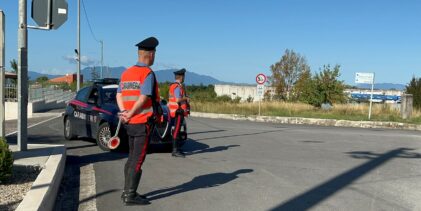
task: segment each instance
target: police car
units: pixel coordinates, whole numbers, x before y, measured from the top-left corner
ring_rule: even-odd
[[[118,85],[118,79],[113,79],[109,78],[95,81],[92,86],[88,86],[81,89],[76,95],[74,99],[69,102],[63,115],[64,131],[64,135],[65,139],[70,140],[80,137],[94,138],[98,146],[105,151],[111,151],[107,146],[108,141],[115,133],[118,123],[118,118],[117,114],[119,110],[116,101],[116,96]],[[163,114],[161,123],[157,124],[152,135],[151,144],[171,144],[171,134],[173,127],[166,101],[162,100],[160,104],[163,110]],[[118,135],[121,141],[120,148],[127,147],[127,136],[123,126],[121,127]],[[183,144],[187,137],[187,127],[184,121],[179,138]]]

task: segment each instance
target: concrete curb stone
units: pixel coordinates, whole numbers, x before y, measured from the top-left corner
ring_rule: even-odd
[[[390,129],[413,130],[417,131],[421,131],[421,125],[404,123],[394,122],[367,121],[351,121],[345,120],[323,119],[312,118],[292,117],[285,117],[263,116],[249,116],[233,114],[201,113],[203,112],[191,112],[191,116],[196,117],[210,118],[217,119],[243,120],[258,122],[278,123],[283,124],[293,124],[314,125],[325,126],[344,127],[367,128]]]
[[[60,145],[58,146],[53,146],[51,153],[42,170],[32,185],[31,189],[27,193],[22,201],[19,205],[16,211],[30,211],[35,210],[44,211],[48,211],[53,209],[56,197],[63,175],[65,167],[66,155],[66,150],[65,146]]]

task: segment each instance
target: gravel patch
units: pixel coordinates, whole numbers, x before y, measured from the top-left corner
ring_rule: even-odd
[[[4,211],[15,210],[23,199],[25,195],[30,189],[33,183],[37,177],[41,170],[41,168],[36,166],[14,166],[13,173],[12,177],[4,183],[0,183],[0,211]]]

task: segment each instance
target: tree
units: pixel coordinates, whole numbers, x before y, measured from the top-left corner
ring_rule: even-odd
[[[11,66],[13,72],[17,74],[18,72],[18,65],[16,60],[14,59],[13,58],[10,62],[10,66]]]
[[[280,61],[270,66],[272,74],[270,80],[271,86],[275,87],[276,94],[281,96],[282,99],[290,99],[290,92],[302,73],[305,71],[310,71],[310,68],[305,58],[299,54],[296,53],[292,50],[287,49],[284,54],[281,58]]]
[[[341,81],[338,79],[340,75],[340,65],[336,65],[333,69],[328,65],[324,65],[323,70],[316,74],[314,78],[314,84],[316,92],[315,96],[316,100],[314,100],[311,104],[319,108],[323,103],[327,103],[331,104],[336,103],[342,103],[346,102],[346,96],[344,93],[345,86],[343,81]]]
[[[46,76],[41,76],[37,78],[36,81],[38,83],[42,84],[48,81],[50,79]]]
[[[421,78],[416,78],[414,75],[413,77],[407,86],[405,92],[408,94],[412,94],[413,96],[413,107],[416,108],[420,109],[421,107]]]

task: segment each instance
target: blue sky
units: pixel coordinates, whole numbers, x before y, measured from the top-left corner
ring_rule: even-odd
[[[179,0],[156,0],[152,1],[132,0],[107,1],[103,0],[84,0],[88,15],[95,35],[105,43],[104,64],[111,66],[130,66],[136,62],[136,50],[134,44],[146,37],[155,36],[160,40],[154,70],[184,67],[196,73],[210,75],[222,81],[254,83],[256,73],[270,74],[269,66],[278,61],[286,49],[291,49],[305,56],[313,71],[317,71],[325,64],[340,64],[342,68],[342,80],[349,84],[353,84],[355,72],[376,72],[376,82],[407,83],[413,75],[421,77],[421,1],[413,0],[400,1],[394,0],[354,0],[350,1],[326,0],[220,0],[207,1]],[[69,19],[59,30],[49,31],[29,30],[29,69],[36,72],[59,74],[74,72],[77,68],[71,62],[76,46],[76,0],[69,0]],[[17,58],[17,0],[0,0],[0,9],[6,13],[6,61]],[[100,45],[93,39],[82,10],[82,54],[90,64],[98,64],[100,57]],[[28,13],[28,23],[35,25]]]

